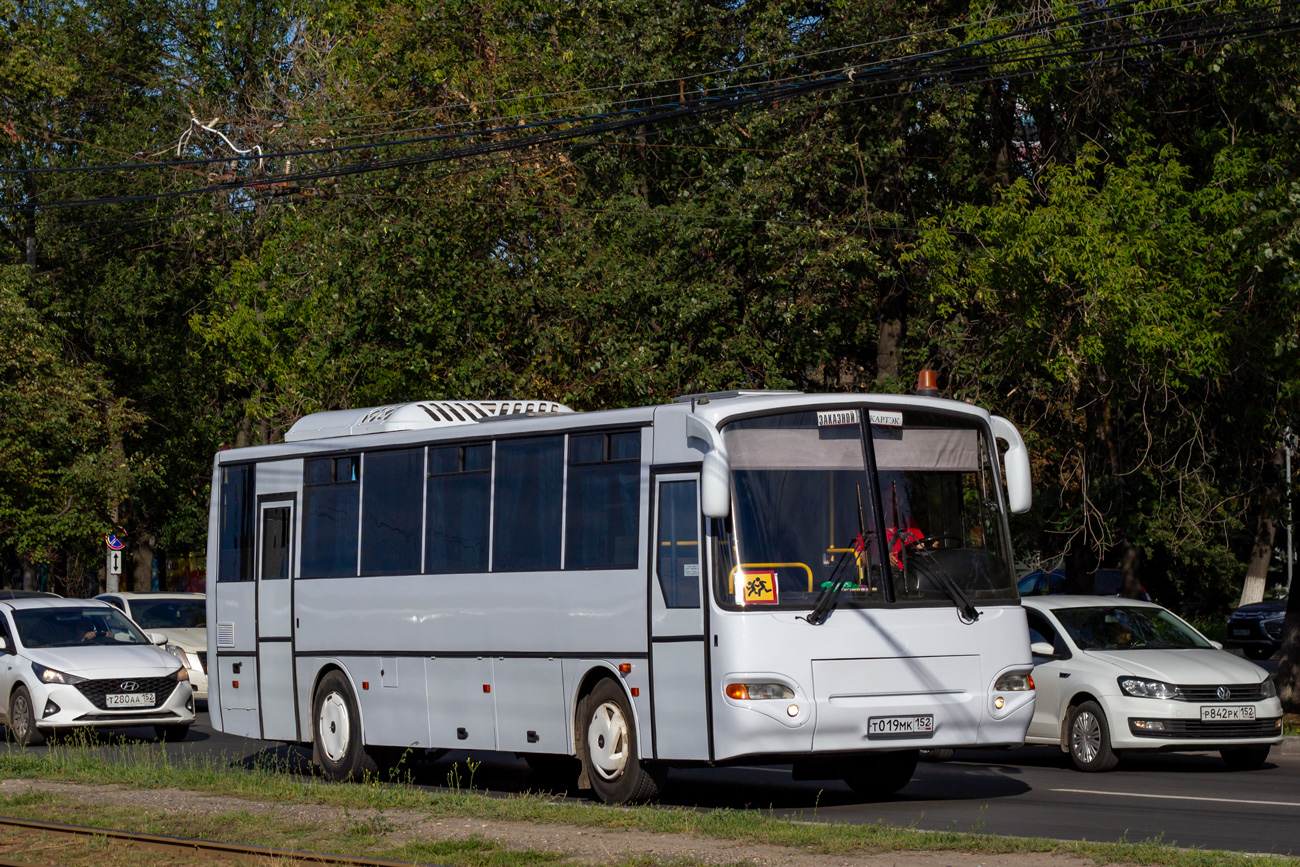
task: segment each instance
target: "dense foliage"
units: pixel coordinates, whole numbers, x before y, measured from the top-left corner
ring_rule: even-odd
[[[1009,13],[987,2],[556,0],[190,0],[0,0],[0,169],[0,207],[0,397],[8,418],[0,442],[0,551],[7,574],[21,562],[42,564],[74,590],[110,530],[127,536],[141,581],[155,552],[202,549],[211,454],[222,445],[273,441],[304,412],[434,397],[546,397],[586,409],[660,401],[682,392],[737,387],[906,391],[923,365],[938,369],[943,390],[1020,422],[1034,453],[1037,509],[1017,526],[1020,554],[1042,563],[1066,555],[1072,575],[1120,564],[1159,598],[1193,614],[1222,613],[1238,595],[1249,567],[1263,575],[1284,518],[1279,441],[1300,404],[1300,79],[1291,32],[1263,26],[1230,38],[1197,38],[1204,21],[1239,21],[1261,7],[1229,2],[1206,4],[1026,5]],[[543,117],[606,115],[648,96],[697,102],[728,87],[873,70],[901,57],[894,74],[812,94],[545,146],[354,174],[334,170],[512,137],[509,128]],[[491,135],[380,147],[376,143],[497,127]],[[308,152],[264,164],[225,160],[257,145],[263,153]],[[32,173],[86,165],[119,166],[96,172]],[[218,162],[144,168],[179,156]],[[941,71],[933,57],[963,59]]]

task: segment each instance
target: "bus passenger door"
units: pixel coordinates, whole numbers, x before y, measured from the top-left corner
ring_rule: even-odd
[[[654,554],[651,565],[651,633],[650,637],[652,726],[654,756],[661,759],[710,759],[706,629],[702,530],[698,473],[655,476]]]
[[[292,577],[294,557],[293,535],[296,499],[289,499],[294,495],[271,495],[259,499],[258,517],[257,596],[258,651],[257,668],[262,737],[269,740],[297,741],[298,737],[294,683],[292,591]]]

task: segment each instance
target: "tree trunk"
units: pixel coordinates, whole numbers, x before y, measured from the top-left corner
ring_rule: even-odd
[[[1300,652],[1300,593],[1292,593],[1289,597],[1285,616],[1277,674],[1275,678],[1277,689],[1285,711],[1289,713],[1300,713]]]
[[[1260,602],[1264,597],[1267,577],[1277,526],[1277,520],[1281,502],[1281,488],[1279,482],[1284,460],[1284,450],[1279,446],[1273,453],[1270,467],[1266,469],[1266,482],[1256,521],[1256,530],[1239,605],[1245,605]]]
[[[245,414],[240,417],[237,426],[235,448],[242,448],[248,447],[251,443],[251,427],[252,423],[251,419]]]
[[[1273,543],[1276,530],[1276,523],[1272,516],[1262,512],[1257,518],[1257,527],[1239,605],[1253,604],[1262,601],[1265,593],[1267,573],[1271,559]]]
[[[1122,594],[1125,598],[1140,599],[1145,596],[1139,575],[1139,567],[1141,556],[1141,549],[1125,539],[1118,544],[1119,554],[1119,566],[1122,577]]]
[[[898,356],[901,346],[903,323],[900,317],[887,313],[881,317],[877,348],[876,371],[876,382],[880,383],[896,379],[899,373]]]
[[[151,535],[145,535],[136,545],[133,558],[132,585],[130,589],[137,592],[151,589],[155,538]]]
[[[1096,558],[1092,556],[1085,541],[1077,536],[1071,541],[1065,557],[1065,571],[1064,592],[1072,594],[1091,594],[1093,590],[1090,576],[1096,565]]]

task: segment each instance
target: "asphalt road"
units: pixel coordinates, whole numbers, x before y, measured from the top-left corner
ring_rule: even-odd
[[[966,831],[1075,840],[1135,842],[1156,839],[1168,844],[1259,853],[1300,854],[1300,756],[1274,754],[1263,770],[1230,772],[1215,753],[1131,756],[1110,774],[1085,774],[1072,770],[1065,756],[1054,748],[1031,747],[1004,751],[960,751],[952,762],[920,764],[912,781],[891,801],[865,802],[840,782],[794,782],[784,768],[746,767],[673,771],[662,802],[686,807],[750,809],[824,822],[885,823],[930,830]],[[183,743],[161,745],[169,757],[208,756],[247,766],[267,759],[302,773],[311,773],[307,754],[295,748],[232,737],[212,731],[204,713]],[[536,790],[541,786],[523,762],[508,754],[474,754],[473,787],[499,793]],[[454,764],[468,786],[467,753],[455,753],[414,766],[415,783],[432,788],[445,787]],[[103,750],[160,750],[150,730],[133,730],[104,740]]]

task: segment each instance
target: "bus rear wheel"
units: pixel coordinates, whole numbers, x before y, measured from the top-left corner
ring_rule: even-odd
[[[354,693],[346,677],[340,671],[331,671],[320,681],[313,703],[313,758],[326,778],[340,782],[377,774],[377,765],[364,748],[360,718]]]
[[[599,682],[581,704],[579,714],[587,777],[597,798],[607,804],[635,803],[656,798],[667,776],[666,768],[641,761],[632,713],[621,688],[608,678]]]
[[[903,788],[912,779],[919,757],[919,749],[892,752],[874,753],[861,756],[851,763],[843,780],[856,792],[866,797],[876,799],[888,797]]]

